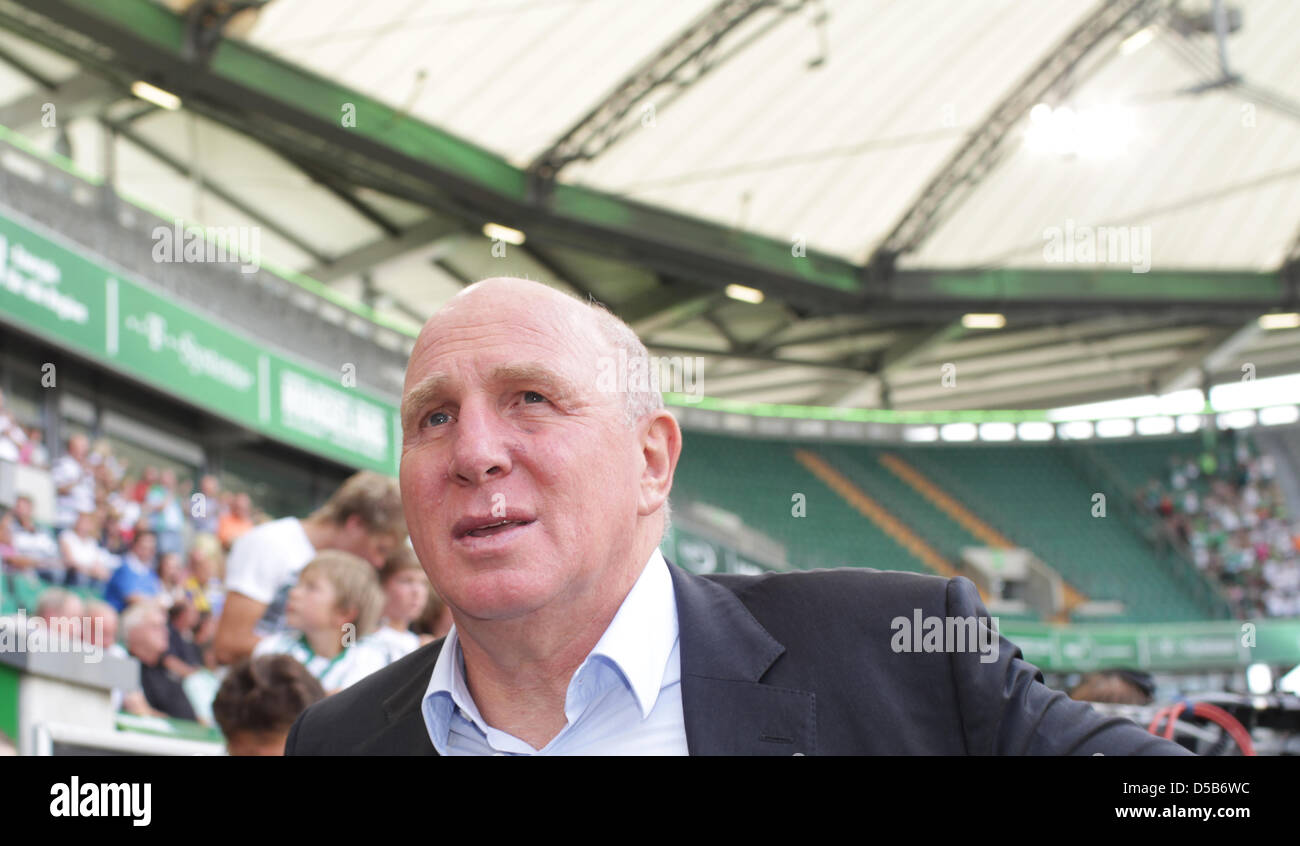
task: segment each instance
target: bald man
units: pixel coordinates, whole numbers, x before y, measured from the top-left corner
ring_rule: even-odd
[[[648,352],[628,327],[604,310],[525,279],[488,279],[466,288],[428,321],[414,347],[407,370],[402,407],[401,494],[413,548],[455,622],[449,634],[306,711],[290,732],[287,754],[531,755],[536,754],[1177,754],[1185,751],[1122,719],[1108,719],[1046,687],[1012,644],[995,635],[970,581],[863,569],[701,578],[669,565],[659,551],[673,476],[682,447],[682,433],[653,386],[635,378],[608,379],[611,361],[648,374]],[[946,650],[900,649],[896,620],[914,615],[972,622],[968,642]]]

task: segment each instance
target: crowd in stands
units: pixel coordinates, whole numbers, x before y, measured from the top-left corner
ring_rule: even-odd
[[[1159,522],[1160,542],[1169,543],[1191,557],[1197,567],[1219,585],[1239,618],[1300,616],[1300,525],[1287,510],[1272,456],[1258,453],[1248,437],[1231,430],[1219,445],[1198,455],[1178,455],[1171,457],[1165,478],[1152,478],[1138,493],[1138,507]]]
[[[136,476],[105,440],[92,444],[84,434],[72,434],[62,455],[50,463],[39,436],[14,424],[0,397],[0,460],[47,469],[54,495],[52,523],[37,523],[36,497],[20,489],[11,509],[0,506],[0,626],[22,624],[71,634],[87,646],[140,662],[140,687],[114,692],[122,711],[141,716],[160,716],[220,725],[232,752],[268,753],[281,749],[292,720],[318,697],[340,690],[446,632],[451,617],[430,586],[408,541],[396,481],[366,471],[349,478],[321,509],[308,516],[274,519],[257,509],[247,493],[224,490],[216,476],[203,475],[196,485],[167,468],[146,466]]]

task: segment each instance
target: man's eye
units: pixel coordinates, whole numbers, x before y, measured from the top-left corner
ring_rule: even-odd
[[[525,403],[536,402],[546,402],[547,398],[541,394],[535,391],[525,391],[523,395]]]
[[[430,425],[438,425],[440,423],[450,419],[449,415],[445,412],[439,412],[433,412],[425,416],[425,422]],[[445,420],[437,420],[437,418],[445,418]]]

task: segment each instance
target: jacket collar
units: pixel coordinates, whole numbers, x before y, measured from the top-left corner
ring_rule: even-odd
[[[755,619],[732,591],[711,580],[695,576],[678,567],[671,567],[678,607],[682,672],[682,700],[688,746],[691,755],[813,755],[817,746],[813,693],[765,684],[760,681],[785,650]]]
[[[754,618],[731,590],[670,564],[679,620],[682,704],[689,752],[693,755],[769,755],[814,754],[816,749],[814,694],[759,682],[785,650]],[[435,755],[421,712],[423,695],[444,640],[440,639],[411,655],[412,671],[408,679],[381,704],[388,724],[371,742],[372,749]]]

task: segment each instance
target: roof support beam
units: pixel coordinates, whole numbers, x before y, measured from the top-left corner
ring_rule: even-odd
[[[305,275],[327,283],[361,272],[413,250],[432,245],[439,240],[463,231],[460,224],[437,216],[432,216],[402,231],[396,237],[382,238],[344,254],[325,261],[305,271]]]
[[[992,110],[932,178],[876,249],[869,264],[886,272],[891,271],[898,256],[915,250],[998,163],[1005,152],[1009,132],[1035,104],[1045,99],[1049,93],[1067,79],[1077,84],[1080,65],[1087,56],[1118,33],[1136,31],[1146,25],[1165,5],[1159,0],[1103,0],[1063,40],[1046,51],[1045,56]]]
[[[1162,395],[1179,390],[1201,387],[1203,374],[1218,372],[1227,367],[1231,360],[1258,338],[1263,331],[1255,319],[1236,329],[1220,329],[1204,343],[1191,350],[1175,365],[1169,368],[1154,381],[1153,394]]]
[[[804,0],[785,6],[765,0],[723,0],[706,11],[654,54],[632,71],[598,104],[569,128],[557,141],[537,156],[529,169],[539,180],[554,181],[562,170],[573,161],[591,161],[639,126],[643,118],[641,113],[631,113],[640,104],[648,104],[650,108],[662,108],[722,63],[713,56],[730,35],[759,11],[770,10],[776,14],[760,35],[802,6]],[[696,69],[683,81],[684,74],[691,65]],[[754,40],[752,35],[740,48]],[[739,51],[734,49],[725,59]]]
[[[202,188],[240,212],[273,232],[319,263],[326,261],[325,257],[312,245],[277,222],[271,219],[219,185],[194,171],[192,167],[141,136],[133,129],[122,123],[104,119],[103,124],[122,138],[128,141],[158,161],[186,178],[196,179]]]
[[[112,83],[92,74],[81,73],[61,83],[55,83],[49,88],[44,88],[0,106],[0,125],[15,129],[21,129],[42,122],[46,105],[52,103],[55,107],[55,115],[58,125],[63,127],[76,118],[94,114],[107,101],[116,100],[122,96],[122,91]]]
[[[0,8],[0,25],[77,60],[96,73],[113,79],[146,78],[182,96],[185,107],[228,126],[287,156],[326,168],[348,185],[364,186],[461,218],[474,229],[490,219],[525,231],[531,244],[576,248],[693,280],[719,290],[732,283],[745,284],[821,313],[859,307],[866,286],[852,261],[810,250],[806,256],[793,256],[787,241],[752,234],[576,185],[555,184],[540,193],[534,179],[499,156],[411,117],[362,93],[305,71],[240,40],[220,40],[206,66],[184,58],[185,21],[150,0],[10,0]],[[343,126],[340,119],[345,103],[355,108],[356,126]]]

